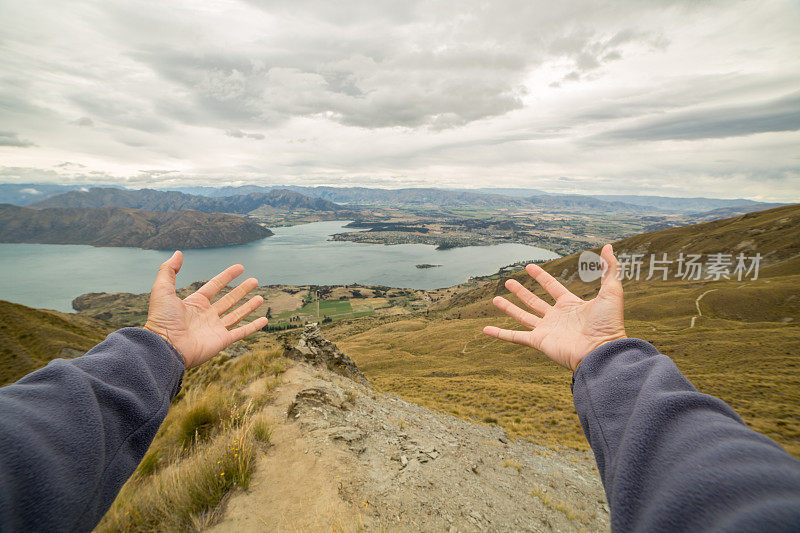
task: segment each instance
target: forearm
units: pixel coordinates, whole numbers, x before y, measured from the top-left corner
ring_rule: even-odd
[[[792,529],[800,525],[800,464],[769,439],[748,429],[737,414],[721,400],[698,392],[670,360],[643,340],[627,339],[607,343],[585,357],[574,376],[574,401],[582,426],[594,452],[611,507],[613,528],[621,531],[702,530],[714,527],[744,529],[757,524],[759,528]]]
[[[88,530],[93,528],[109,507],[121,487],[137,467],[169,409],[170,402],[179,389],[184,370],[183,360],[177,351],[152,332],[137,328],[125,328],[112,334],[82,357],[72,360],[56,360],[12,385],[0,389],[0,523],[4,530]]]

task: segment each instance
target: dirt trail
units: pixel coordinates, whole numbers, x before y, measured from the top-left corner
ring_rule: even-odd
[[[702,312],[700,307],[700,303],[703,297],[707,294],[715,291],[719,289],[711,289],[704,292],[698,296],[695,300],[695,304],[697,311],[697,315],[692,316],[689,328],[694,328],[697,319],[702,317]]]
[[[279,531],[309,531],[332,530],[340,520],[358,515],[353,506],[342,500],[338,492],[338,478],[352,470],[345,453],[330,446],[318,447],[304,438],[299,425],[286,422],[286,412],[298,392],[315,383],[307,367],[298,365],[287,369],[281,386],[276,391],[275,401],[264,409],[271,424],[272,434],[269,450],[258,458],[249,490],[234,496],[227,505],[223,520],[208,530],[216,533]]]
[[[392,395],[377,392],[366,382],[340,375],[323,367],[297,362],[285,373],[273,404],[266,407],[273,423],[272,445],[259,460],[249,490],[232,496],[221,520],[211,531],[328,531],[608,531],[608,508],[592,457],[586,452],[555,451],[522,440],[514,441],[500,427],[473,423],[431,411]]]

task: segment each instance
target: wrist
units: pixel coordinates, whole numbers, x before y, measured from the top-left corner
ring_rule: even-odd
[[[142,328],[151,332],[159,336],[160,337],[171,346],[173,346],[172,344],[167,336],[166,331],[161,328],[159,328],[151,323],[148,320]]]
[[[571,366],[571,371],[576,372],[580,364],[585,357],[605,344],[613,341],[627,338],[626,332],[622,331],[622,332],[604,337],[598,340],[590,345],[588,350]]]

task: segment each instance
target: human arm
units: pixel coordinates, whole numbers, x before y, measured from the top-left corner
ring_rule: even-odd
[[[122,328],[83,356],[70,360],[56,359],[43,368],[0,390],[0,531],[84,531],[93,528],[111,504],[119,490],[138,465],[167,413],[171,400],[178,391],[185,367],[199,364],[230,343],[264,326],[266,319],[259,319],[239,328],[227,330],[262,302],[257,296],[238,309],[220,318],[216,313],[229,303],[226,310],[253,288],[253,280],[248,280],[212,305],[209,300],[243,269],[236,264],[205,285],[206,291],[181,301],[174,292],[175,275],[180,267],[181,253],[177,253],[160,268],[152,293],[148,324],[155,329],[166,331],[176,342],[175,346],[152,331],[141,328]],[[223,338],[220,327],[231,335]],[[182,310],[177,306],[191,306],[190,310]],[[178,317],[170,323],[164,318]]]
[[[661,531],[746,530],[751,529],[800,530],[800,464],[771,440],[748,429],[732,409],[719,399],[697,392],[669,358],[644,341],[626,338],[623,320],[622,287],[617,275],[619,266],[609,245],[601,252],[607,266],[597,298],[584,303],[538,266],[530,265],[527,270],[557,301],[552,305],[535,296],[513,279],[505,285],[531,309],[532,314],[497,296],[494,305],[531,330],[514,332],[489,326],[483,330],[489,335],[539,349],[557,363],[573,370],[575,407],[588,441],[593,449],[611,508],[612,529],[623,531]]]
[[[574,374],[574,403],[585,434],[593,450],[610,505],[612,528],[617,531],[800,531],[800,462],[788,455],[777,443],[747,427],[738,415],[724,402],[712,396],[698,392],[669,358],[644,341],[636,339],[623,339],[604,344],[586,356]]]

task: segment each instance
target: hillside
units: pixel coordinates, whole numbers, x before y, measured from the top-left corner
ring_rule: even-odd
[[[103,322],[84,317],[51,311],[35,309],[13,303],[0,300],[0,386],[13,382],[30,372],[44,365],[52,359],[59,357],[69,358],[79,356],[99,342],[113,329]]]
[[[106,207],[122,207],[160,212],[191,210],[201,211],[207,213],[247,213],[264,206],[287,210],[300,209],[319,211],[338,211],[341,207],[331,202],[317,198],[310,198],[299,193],[284,189],[277,189],[266,192],[260,192],[224,197],[212,197],[192,195],[174,191],[164,191],[149,189],[130,190],[113,188],[92,188],[87,191],[71,191],[54,196],[30,206],[39,209],[58,207],[97,208]]]
[[[800,233],[800,206],[794,205],[728,219],[639,235],[615,243],[616,253],[667,253],[674,259],[678,253],[761,253],[764,259],[757,280],[643,280],[624,281],[627,334],[651,341],[678,364],[700,390],[720,397],[731,404],[753,428],[780,442],[791,453],[800,458]],[[490,300],[496,295],[508,295],[503,278],[456,296],[445,309],[420,316],[336,324],[325,333],[342,347],[380,389],[458,416],[499,423],[511,434],[549,445],[586,449],[586,442],[574,411],[569,386],[570,372],[554,365],[535,351],[486,337],[481,332],[483,326],[493,324],[513,329],[519,326],[495,309]],[[599,282],[583,283],[577,278],[577,253],[542,265],[581,297],[592,298]],[[512,276],[547,299],[523,271]]]
[[[511,437],[500,427],[470,422],[436,412],[375,389],[346,355],[321,336],[317,328],[310,328],[280,349],[265,335],[186,374],[182,391],[134,477],[128,482],[97,530],[103,531],[180,530],[223,532],[290,531],[575,531],[608,529],[608,507],[590,453],[557,451]]]
[[[234,215],[220,214],[209,214],[197,211],[185,211],[160,213],[117,207],[108,207],[95,209],[79,208],[61,208],[33,209],[5,204],[0,206],[0,242],[59,244],[86,244],[95,246],[134,247],[149,249],[180,249],[210,247],[246,243],[273,235],[270,230],[255,223]]]

